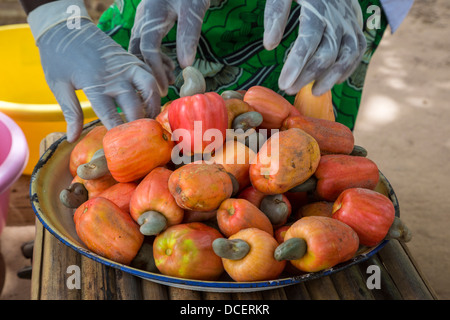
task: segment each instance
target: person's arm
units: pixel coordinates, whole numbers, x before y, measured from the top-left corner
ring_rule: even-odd
[[[122,48],[93,23],[82,0],[67,0],[47,1],[29,11],[27,20],[34,38],[39,49],[41,62],[47,82],[63,112],[67,125],[67,140],[72,143],[80,136],[83,125],[83,115],[79,101],[75,93],[76,90],[82,89],[89,100],[94,111],[108,129],[124,122],[116,107],[121,108],[128,121],[144,117],[156,117],[160,111],[160,91],[149,67],[143,62]],[[74,5],[79,8],[79,15],[74,17],[72,11],[66,9]],[[32,0],[22,0],[28,10],[34,7],[29,4]],[[73,19],[78,19],[77,23],[73,23]]]
[[[33,10],[38,7],[44,4],[49,3],[55,1],[59,1],[57,0],[20,0],[20,2],[24,10],[27,15]]]

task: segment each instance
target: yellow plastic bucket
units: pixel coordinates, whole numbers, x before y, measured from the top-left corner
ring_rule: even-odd
[[[66,123],[61,109],[48,86],[40,62],[39,52],[36,46],[30,30],[28,24],[16,24],[14,25],[0,26],[0,111],[7,115],[17,123],[24,133],[28,144],[30,153],[28,162],[24,170],[23,174],[31,174],[39,158],[39,144],[51,132],[66,132]],[[77,93],[83,110],[85,123],[91,122],[97,118],[89,102],[81,90]]]

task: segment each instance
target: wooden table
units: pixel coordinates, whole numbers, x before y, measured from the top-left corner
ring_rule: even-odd
[[[77,300],[81,299],[94,300],[216,300],[401,300],[432,300],[437,298],[405,244],[395,240],[389,241],[382,249],[365,261],[328,276],[280,288],[262,291],[239,293],[221,293],[194,291],[167,286],[139,278],[117,269],[102,264],[84,256],[62,243],[43,227],[37,219],[36,224],[36,235],[32,263],[32,286],[31,299],[36,300]],[[72,265],[79,266],[81,273],[79,288],[68,289],[67,282],[72,274],[67,272],[67,268]],[[367,284],[369,277],[373,274],[367,269],[373,265],[378,266],[381,272],[380,283],[380,289],[369,289]],[[52,143],[61,136],[57,134],[51,134],[41,142],[41,153]]]

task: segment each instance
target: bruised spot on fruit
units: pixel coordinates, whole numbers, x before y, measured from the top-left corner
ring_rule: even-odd
[[[300,159],[303,158],[304,154],[303,156],[303,150],[294,150],[296,157]],[[311,146],[309,143],[307,147],[308,154],[311,154],[312,150],[311,151]]]
[[[177,194],[180,194],[182,190],[179,186],[178,187],[177,185],[175,190]]]

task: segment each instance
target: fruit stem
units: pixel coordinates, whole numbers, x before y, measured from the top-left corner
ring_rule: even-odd
[[[305,254],[307,250],[307,245],[305,240],[301,238],[290,238],[282,243],[275,249],[274,253],[274,257],[277,261],[288,260],[296,260],[302,258]]]
[[[234,118],[232,125],[233,130],[241,129],[245,132],[250,129],[258,127],[263,121],[263,117],[262,116],[259,112],[254,111],[250,111],[239,115]]]
[[[67,188],[61,191],[60,196],[60,200],[64,206],[68,207],[69,208],[77,208],[83,203],[88,200],[88,192],[84,185],[81,183],[76,182],[72,184]]]
[[[221,95],[224,100],[232,99],[236,99],[243,100],[244,97],[243,94],[237,91],[231,90],[225,90]]]
[[[400,218],[396,217],[395,216],[394,221],[389,230],[386,238],[389,239],[395,239],[404,242],[408,242],[411,240],[412,236],[411,232],[405,224]]]
[[[137,221],[140,226],[140,232],[144,235],[150,236],[159,234],[163,230],[164,230],[167,225],[167,221],[163,214],[156,211],[151,210],[145,212],[140,215]]]
[[[206,83],[203,74],[199,70],[191,66],[187,66],[182,72],[184,83],[180,89],[180,97],[192,96],[196,94],[201,94],[206,92]]]
[[[368,153],[366,149],[364,147],[356,145],[354,145],[354,147],[350,155],[355,156],[367,157]]]
[[[247,255],[250,250],[249,244],[245,241],[241,239],[232,239],[218,238],[213,241],[212,246],[215,253],[222,258],[233,260],[239,260],[243,258]]]
[[[101,148],[95,152],[90,162],[83,164],[78,166],[77,171],[77,175],[81,178],[87,180],[91,180],[96,179],[102,177],[110,172],[108,168],[106,159],[103,148]]]
[[[290,189],[289,192],[306,192],[310,191],[315,190],[317,183],[317,178],[314,176],[312,176],[304,182]]]
[[[283,200],[282,194],[278,194],[274,195],[269,195],[265,196],[262,200],[259,208],[269,219],[273,225],[278,225],[286,221],[289,213],[289,209],[287,204]]]
[[[236,196],[238,193],[240,189],[240,186],[238,181],[234,175],[232,173],[228,172],[227,173],[231,180],[233,189],[232,193],[232,197]]]

